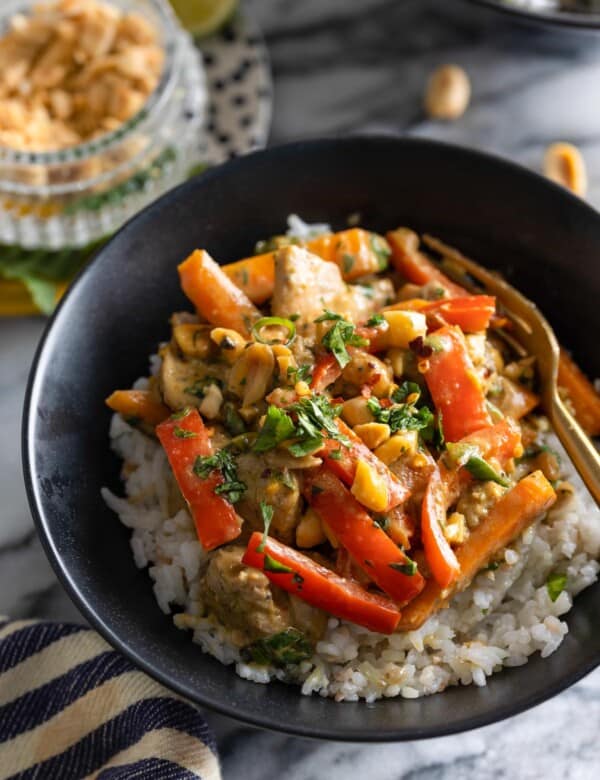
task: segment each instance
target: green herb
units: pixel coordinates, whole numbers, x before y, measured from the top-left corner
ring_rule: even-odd
[[[413,560],[407,558],[404,562],[392,563],[389,564],[389,567],[407,576],[413,576],[417,573],[418,569],[417,563]]]
[[[325,348],[333,354],[342,369],[349,363],[351,359],[346,346],[364,346],[368,344],[368,340],[356,335],[355,326],[341,317],[342,316],[326,310],[325,313],[315,320],[315,322],[321,322],[335,320],[334,324],[322,338],[322,343]]]
[[[433,299],[440,299],[444,297],[445,297],[446,291],[444,287],[439,286],[434,288],[431,291],[431,295]]]
[[[476,479],[484,481],[492,481],[504,487],[508,487],[511,483],[480,456],[470,456],[464,466]]]
[[[372,250],[376,256],[379,270],[385,270],[388,265],[389,258],[391,255],[391,248],[385,239],[375,233],[370,233],[370,242]]]
[[[177,438],[181,439],[194,438],[198,435],[196,432],[184,429],[176,425],[173,430],[173,435]]]
[[[350,440],[341,433],[336,423],[336,418],[340,415],[341,407],[332,405],[324,395],[313,395],[302,399],[289,407],[289,411],[294,412],[297,418],[295,435],[301,441],[323,441],[323,431],[325,431],[328,437],[338,441],[346,446],[350,446]]]
[[[214,488],[215,494],[223,496],[229,503],[234,504],[239,501],[247,488],[246,484],[238,480],[237,468],[234,457],[231,452],[225,449],[222,449],[213,455],[209,456],[198,456],[194,462],[193,471],[196,475],[203,479],[207,479],[212,472],[216,471],[220,472],[223,478],[223,483]]]
[[[373,518],[373,523],[382,530],[386,531],[390,524],[390,520],[388,516],[384,515],[379,515]]]
[[[417,383],[409,381],[403,381],[394,391],[392,394],[392,400],[397,403],[405,403],[408,397],[416,394],[417,398],[412,402],[416,404],[419,400],[421,395],[421,388]]]
[[[273,506],[269,505],[265,501],[261,500],[259,504],[262,519],[264,527],[263,536],[261,543],[256,549],[257,552],[263,552],[265,547],[271,522],[274,514],[274,510]]]
[[[567,581],[567,577],[565,574],[553,573],[549,575],[546,584],[547,592],[552,602],[555,602],[565,588]]]
[[[242,659],[246,662],[261,665],[270,665],[281,667],[298,664],[303,661],[309,659],[313,653],[313,647],[305,635],[296,628],[291,627],[267,637],[259,639],[241,650]]]
[[[342,257],[343,269],[344,274],[349,274],[353,267],[355,263],[355,257],[348,253],[344,253]]]
[[[249,275],[248,271],[245,267],[242,272],[242,284],[243,286],[247,286],[249,282]]]
[[[298,313],[292,313],[294,314],[290,314],[288,318],[289,320],[295,323],[296,321],[300,319],[300,314]]]
[[[183,419],[189,415],[192,411],[192,407],[186,407],[181,410],[172,414],[169,418],[174,421]]]
[[[388,424],[392,433],[408,430],[418,430],[425,441],[432,441],[434,434],[435,417],[427,405],[418,408],[413,404],[396,404],[386,408],[382,407],[380,401],[374,397],[370,397],[367,402],[367,406],[377,422]]]
[[[269,554],[265,553],[264,556],[263,570],[267,572],[282,574],[287,573],[292,573],[293,570],[289,567],[272,558]]]
[[[340,449],[336,449],[329,452],[328,456],[330,459],[338,461],[341,460],[342,454]]]
[[[489,571],[496,571],[500,566],[500,562],[498,561],[492,561],[487,565],[486,570]]]
[[[297,483],[290,473],[290,471],[286,468],[281,471],[277,471],[273,473],[273,477],[289,490],[294,491],[297,487]]]
[[[220,388],[224,387],[222,381],[213,376],[208,375],[195,381],[193,385],[184,388],[184,392],[185,392],[202,400],[206,395],[207,388],[212,385],[215,385]]]
[[[287,373],[289,377],[295,376],[296,381],[303,381],[310,382],[312,379],[312,367],[307,364],[298,367],[288,366]]]
[[[371,327],[377,327],[382,324],[386,322],[385,318],[382,314],[378,313],[372,315],[366,322],[366,326]]]
[[[252,333],[256,341],[263,344],[272,345],[283,344],[288,347],[294,341],[296,334],[296,328],[294,324],[291,320],[279,317],[271,316],[261,318],[252,326]],[[283,341],[280,339],[264,339],[261,335],[261,331],[267,327],[278,327],[285,328],[288,332],[287,340]]]
[[[291,444],[288,449],[293,456],[299,458],[309,455],[321,449],[323,442],[323,437],[314,437],[312,438],[308,438]]]
[[[344,319],[343,316],[328,309],[324,309],[324,313],[314,320],[315,323],[319,323],[329,321],[340,321]]]
[[[228,402],[223,406],[224,420],[224,425],[228,432],[233,436],[240,436],[246,432],[246,424],[233,403]]]
[[[292,437],[295,429],[294,423],[286,412],[271,404],[267,410],[265,420],[260,430],[256,441],[253,447],[253,452],[265,452],[275,448],[284,441]]]

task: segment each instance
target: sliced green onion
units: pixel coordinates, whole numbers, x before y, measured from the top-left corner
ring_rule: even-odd
[[[508,487],[510,483],[505,477],[500,474],[483,459],[477,456],[473,456],[468,459],[465,465],[466,468],[476,479],[484,481],[492,481],[504,487]]]
[[[296,326],[290,319],[272,316],[260,318],[252,327],[252,333],[256,341],[269,345],[275,345],[282,344],[287,347],[294,341],[296,334]],[[287,329],[289,335],[284,343],[279,339],[265,339],[260,335],[263,328],[273,326],[281,327]]]

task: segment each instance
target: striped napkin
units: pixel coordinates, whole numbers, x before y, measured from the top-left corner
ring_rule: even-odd
[[[83,626],[32,621],[10,621],[0,617],[0,779],[5,780],[77,780],[81,778],[104,780],[196,780],[220,780],[221,776],[214,739],[200,713],[190,704],[167,690],[140,671],[93,632]]]

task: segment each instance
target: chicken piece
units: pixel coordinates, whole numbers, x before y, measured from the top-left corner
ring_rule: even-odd
[[[265,461],[254,454],[246,453],[239,456],[237,461],[238,477],[247,485],[247,489],[235,508],[253,530],[263,531],[263,522],[260,504],[262,500],[274,508],[269,534],[287,544],[293,544],[295,537],[295,529],[299,522],[301,505],[299,483],[295,473],[287,470],[283,471],[265,467]]]
[[[211,419],[217,416],[221,404],[222,398],[220,387],[224,384],[227,367],[215,363],[209,364],[199,359],[187,360],[180,357],[171,344],[161,352],[162,362],[158,378],[160,393],[165,404],[175,411],[191,406],[198,408],[203,415]]]
[[[275,634],[292,626],[299,629],[315,642],[324,634],[328,615],[271,584],[263,573],[242,563],[244,548],[238,545],[230,545],[216,551],[211,558],[200,587],[201,597],[207,610],[229,631],[231,641],[238,646],[242,647],[258,639]]]
[[[275,256],[275,282],[271,305],[273,316],[288,317],[293,314],[299,314],[296,326],[299,335],[309,338],[315,338],[316,330],[314,320],[322,314],[325,308],[345,315],[352,312],[354,305],[353,299],[337,265],[324,260],[302,248],[292,245],[280,249]]]
[[[352,321],[356,323],[363,323],[373,314],[380,311],[383,307],[393,302],[395,297],[394,288],[390,279],[380,279],[375,277],[372,280],[366,281],[361,284],[353,284],[348,286],[348,290],[351,300],[351,305]]]
[[[272,589],[267,577],[260,571],[244,565],[241,560],[245,551],[242,546],[232,545],[216,551],[211,559],[201,585],[201,597],[209,613],[215,616],[219,623],[230,629],[232,641],[241,647],[259,638],[273,634],[283,630],[289,626],[289,601],[285,592],[278,589]]]

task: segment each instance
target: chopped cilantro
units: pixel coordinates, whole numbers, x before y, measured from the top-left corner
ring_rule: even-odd
[[[565,574],[553,573],[549,575],[546,584],[547,592],[552,602],[555,602],[565,588],[567,581],[567,577]]]
[[[268,572],[281,574],[288,573],[292,573],[293,570],[289,567],[272,558],[269,554],[265,553],[264,558],[263,568],[265,572]]]
[[[333,354],[342,369],[349,363],[351,359],[346,346],[366,346],[369,342],[357,334],[354,325],[346,320],[340,315],[325,309],[325,313],[315,320],[315,322],[335,321],[333,325],[322,338],[322,343],[325,348]]]
[[[224,448],[213,455],[209,456],[198,456],[195,461],[193,468],[194,474],[203,479],[207,479],[212,472],[219,471],[223,478],[223,483],[219,484],[214,489],[215,494],[223,496],[229,503],[234,504],[240,500],[247,488],[246,484],[238,480],[237,468],[233,454]]]
[[[338,461],[341,460],[342,454],[340,449],[336,449],[329,452],[328,456],[330,459]]]
[[[421,395],[421,388],[417,383],[409,381],[404,381],[396,388],[392,394],[392,400],[398,403],[404,403],[409,396],[416,394],[418,396],[413,403],[417,403]]]
[[[207,388],[212,385],[216,385],[217,387],[222,388],[223,384],[220,380],[213,376],[207,376],[194,382],[193,385],[184,388],[184,392],[201,399],[205,397]]]
[[[430,409],[426,406],[418,408],[413,404],[395,404],[387,408],[382,407],[380,401],[372,396],[367,402],[367,406],[377,422],[389,424],[392,433],[404,430],[418,430],[425,441],[433,440],[435,418]]]
[[[342,257],[343,270],[344,274],[350,273],[355,263],[355,258],[352,254],[344,253]]]
[[[375,233],[370,233],[370,240],[371,248],[377,259],[379,270],[385,270],[388,265],[389,258],[391,254],[391,248],[384,238]]]
[[[382,324],[386,322],[385,317],[380,313],[376,313],[371,316],[366,322],[367,327],[377,327]]]
[[[274,405],[270,405],[267,410],[266,417],[253,446],[253,452],[265,452],[275,448],[282,442],[292,437],[295,427],[293,422],[287,413]]]
[[[173,430],[173,435],[177,438],[181,439],[194,438],[198,435],[196,432],[184,429],[176,425]]]
[[[255,641],[241,650],[242,659],[246,662],[262,665],[270,665],[282,667],[299,663],[310,658],[313,653],[313,648],[310,642],[302,632],[295,628],[289,627],[282,631]]]
[[[405,562],[391,563],[390,562],[389,567],[407,576],[413,576],[417,573],[418,569],[417,563],[413,560],[406,558]]]

